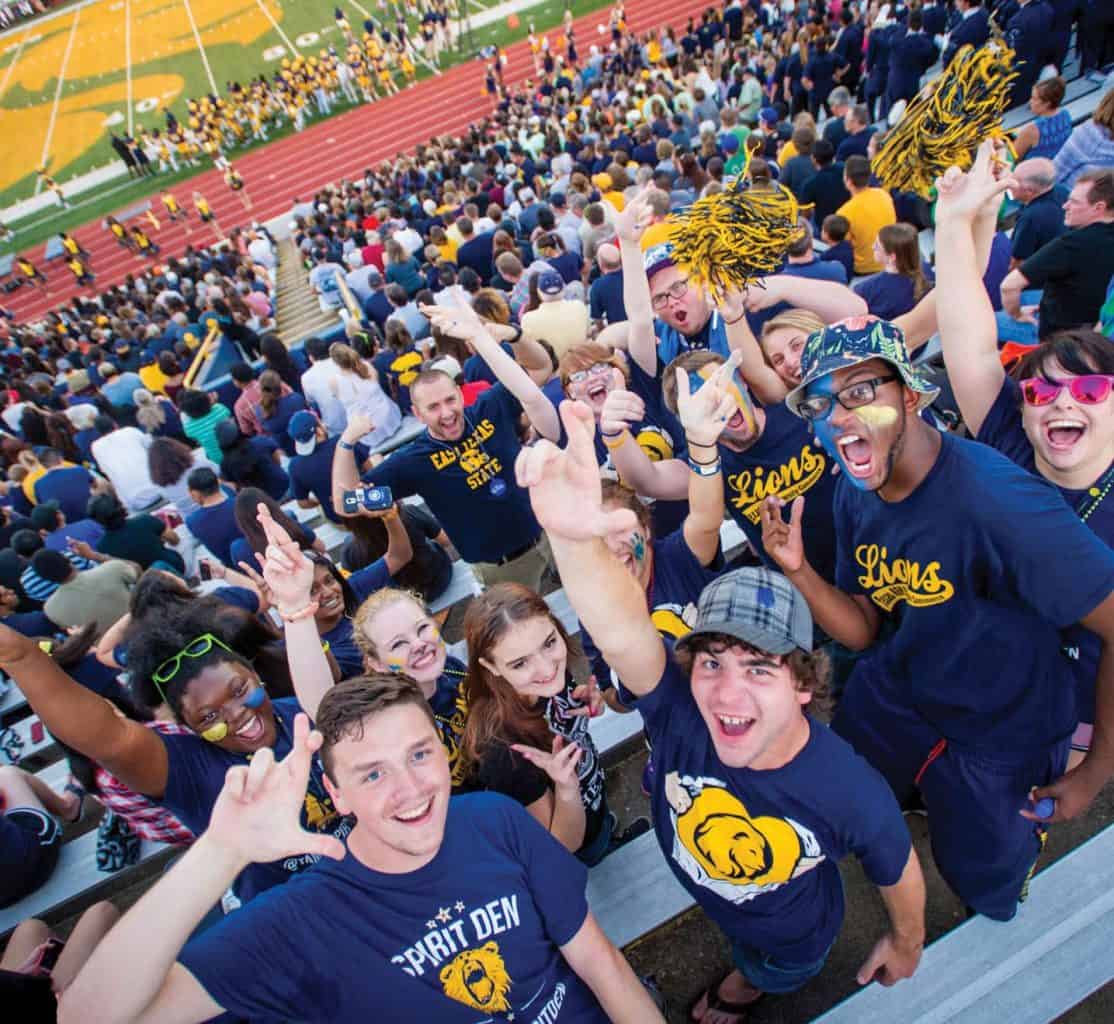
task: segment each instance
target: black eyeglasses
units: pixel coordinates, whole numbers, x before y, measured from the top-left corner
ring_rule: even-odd
[[[652,297],[651,303],[653,310],[659,310],[664,308],[670,299],[680,299],[687,293],[688,287],[688,279],[677,280],[663,292]]]
[[[856,382],[830,394],[816,394],[806,397],[798,407],[800,415],[809,422],[826,418],[833,408],[833,402],[837,401],[844,409],[851,410],[873,403],[876,398],[877,386],[897,380],[896,375],[884,376]]]

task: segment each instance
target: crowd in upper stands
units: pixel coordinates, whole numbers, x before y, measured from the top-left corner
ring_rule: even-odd
[[[872,160],[926,73],[987,27],[982,4],[732,3],[675,32],[631,35],[621,7],[583,61],[538,43],[535,81],[496,89],[492,115],[297,203],[288,226],[311,287],[339,328],[290,351],[274,334],[275,241],[257,224],[22,327],[2,319],[0,666],[70,757],[73,780],[63,793],[14,768],[0,772],[5,905],[48,880],[69,821],[82,819],[90,796],[114,813],[121,833],[183,846],[181,861],[98,943],[112,915],[89,922],[88,967],[54,971],[61,1020],[260,1018],[424,1020],[661,1021],[661,993],[637,976],[600,930],[585,897],[586,871],[651,828],[675,876],[731,943],[732,969],[691,1008],[693,1021],[736,1024],[760,995],[794,992],[823,970],[845,914],[838,862],[853,853],[886,905],[888,925],[857,974],[890,985],[916,972],[924,942],[925,882],[902,812],[926,811],[936,868],[969,913],[1009,922],[1025,894],[1049,824],[1080,816],[1114,772],[1114,554],[1114,91],[1096,88],[1092,116],[1077,126],[1063,115],[1072,26],[1085,70],[1114,61],[1112,24],[1102,5],[999,4],[993,15],[1024,63],[1015,98],[1034,115],[1016,134],[1017,166],[988,140],[968,171],[947,170],[931,198],[888,191],[872,175]],[[673,258],[670,214],[728,188],[789,189],[801,203],[800,231],[778,273],[712,301]],[[653,819],[621,822],[610,805],[592,718],[639,712],[650,748],[643,779]],[[30,954],[47,933],[29,922],[9,947],[0,981],[37,977],[54,1012],[48,972]],[[214,326],[239,352],[225,382],[197,384],[192,358]],[[478,583],[459,618],[440,603],[462,570]],[[580,625],[575,638],[544,596],[561,586]],[[724,551],[725,518],[746,538],[741,551]]]

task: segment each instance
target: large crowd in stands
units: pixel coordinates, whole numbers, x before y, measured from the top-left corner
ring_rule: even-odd
[[[59,792],[17,768],[0,769],[0,904],[11,904],[50,878],[64,830],[94,797],[129,835],[181,845],[184,856],[117,924],[110,908],[94,907],[53,967],[60,1019],[296,1019],[659,1021],[662,1001],[607,940],[585,899],[586,871],[651,827],[674,875],[730,942],[733,969],[691,1008],[703,1024],[736,1024],[758,997],[794,992],[822,971],[845,916],[838,862],[853,853],[884,901],[889,921],[857,975],[889,985],[915,973],[924,943],[925,885],[903,812],[926,811],[935,866],[969,914],[1011,921],[1052,824],[1081,815],[1114,772],[1114,554],[1114,91],[1107,90],[1084,125],[1064,124],[1061,35],[1046,31],[1048,71],[1017,93],[1036,117],[1017,133],[1015,168],[987,141],[969,171],[947,170],[929,202],[879,185],[871,162],[920,75],[986,21],[981,4],[731,3],[677,33],[631,36],[618,9],[612,35],[575,62],[537,41],[537,80],[497,91],[490,117],[298,202],[289,229],[321,306],[344,317],[343,335],[289,351],[273,333],[275,246],[254,225],[20,328],[2,318],[0,665],[71,758],[72,783]],[[790,189],[801,202],[801,230],[779,272],[711,301],[673,259],[669,215],[696,200],[730,187]],[[602,714],[641,714],[650,751],[643,777],[653,822],[618,820],[588,723]],[[0,984],[33,985],[54,1014],[45,927],[27,921],[8,944]],[[213,323],[243,351],[230,373],[232,401],[190,386],[189,361]],[[1103,4],[1070,5],[1084,67],[1114,58]],[[457,564],[478,580],[451,652],[437,607]],[[1069,7],[1038,0],[993,12],[1021,54],[1033,13]],[[574,639],[542,595],[559,583],[581,625]],[[728,559],[720,535],[727,517],[748,542]],[[321,512],[317,533],[293,508]],[[920,245],[934,226],[934,264]],[[936,338],[939,356],[913,361]]]

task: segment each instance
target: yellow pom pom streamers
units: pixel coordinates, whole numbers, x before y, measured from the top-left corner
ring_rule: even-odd
[[[977,146],[988,137],[1005,138],[1001,117],[1008,106],[1012,83],[1016,76],[1013,51],[999,43],[993,42],[978,49],[963,46],[941,77],[912,101],[897,126],[892,130],[872,164],[872,169],[884,187],[929,196],[936,177],[953,165],[965,170],[972,166]]]
[[[709,293],[718,302],[725,293],[744,289],[751,281],[780,270],[788,247],[800,236],[797,201],[787,189],[776,187],[746,190],[734,187],[701,199],[676,215],[671,237],[674,261],[689,273],[689,283]]]

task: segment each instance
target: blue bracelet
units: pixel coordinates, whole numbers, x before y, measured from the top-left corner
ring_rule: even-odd
[[[712,463],[703,464],[695,461],[689,456],[687,460],[690,469],[698,475],[704,477],[709,477],[718,474],[721,470],[721,460],[718,456]]]

